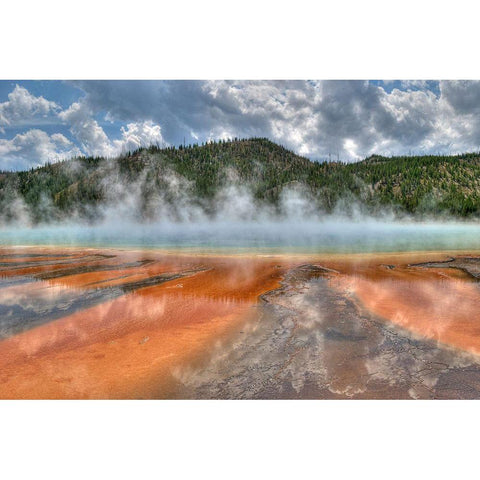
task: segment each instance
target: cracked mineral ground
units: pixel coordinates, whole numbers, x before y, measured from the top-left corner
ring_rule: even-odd
[[[476,252],[440,252],[309,255],[210,254],[149,250],[28,247],[0,249],[0,398],[68,398],[285,399],[480,399],[480,254]]]

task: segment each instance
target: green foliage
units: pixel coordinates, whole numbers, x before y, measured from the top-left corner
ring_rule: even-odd
[[[20,172],[0,172],[0,211],[7,220],[15,214],[11,211],[16,199],[21,199],[32,214],[34,222],[67,219],[74,211],[80,216],[94,220],[103,202],[113,194],[109,191],[112,175],[127,189],[141,183],[144,209],[148,209],[149,198],[166,191],[169,176],[174,175],[189,185],[189,195],[203,205],[212,200],[221,188],[232,183],[248,188],[259,202],[277,204],[284,188],[299,186],[312,198],[319,210],[331,213],[340,204],[357,204],[372,214],[380,213],[388,209],[398,213],[435,216],[455,215],[461,217],[480,216],[480,154],[475,153],[453,156],[412,156],[390,157],[372,156],[359,163],[313,162],[263,138],[252,138],[164,148],[155,146],[131,152],[113,160],[98,158],[79,158]]]

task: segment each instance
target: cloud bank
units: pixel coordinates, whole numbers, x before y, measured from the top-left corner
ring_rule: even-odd
[[[480,82],[473,81],[241,81],[82,81],[70,82],[78,90],[78,98],[63,109],[56,99],[33,95],[24,87],[17,84],[0,107],[0,169],[18,169],[75,154],[113,156],[151,143],[161,145],[201,142],[211,139],[258,136],[266,137],[314,160],[334,159],[344,161],[356,161],[374,153],[385,155],[455,153],[480,150]],[[58,124],[58,130],[46,132],[41,124],[47,120]],[[39,145],[34,148],[28,140],[35,138]],[[9,137],[6,133],[24,127]]]
[[[0,133],[4,133],[4,127],[12,125],[20,125],[25,121],[31,120],[35,118],[39,119],[46,118],[53,115],[58,111],[59,107],[55,102],[49,101],[42,97],[36,97],[29,92],[26,88],[16,85],[12,92],[8,96],[8,100],[0,104]]]

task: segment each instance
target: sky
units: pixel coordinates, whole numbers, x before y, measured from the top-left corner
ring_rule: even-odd
[[[127,151],[153,144],[164,146],[206,142],[212,140],[258,136],[265,137],[313,160],[358,161],[372,154],[386,155],[456,153],[480,150],[480,81],[415,81],[347,80],[311,81],[307,80],[245,81],[138,80],[28,81],[1,80],[0,85],[0,170],[20,170],[79,155],[113,157]]]

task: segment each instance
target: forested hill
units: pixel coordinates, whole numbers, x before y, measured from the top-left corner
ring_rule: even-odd
[[[138,218],[147,220],[159,216],[166,205],[181,218],[181,208],[194,205],[209,215],[214,215],[220,201],[229,202],[228,196],[218,197],[228,186],[237,185],[249,192],[258,205],[278,206],[283,192],[288,189],[301,192],[318,211],[331,212],[349,209],[349,205],[355,205],[372,214],[380,214],[386,211],[421,216],[446,216],[473,217],[480,216],[480,154],[449,156],[370,157],[358,163],[313,162],[263,138],[213,142],[207,144],[166,148],[151,147],[126,154],[116,159],[90,158],[79,158],[48,165],[27,171],[0,173],[0,222],[4,223],[26,214],[33,223],[60,220],[75,216],[93,221],[100,217],[106,204],[120,206],[125,202],[133,202]]]

